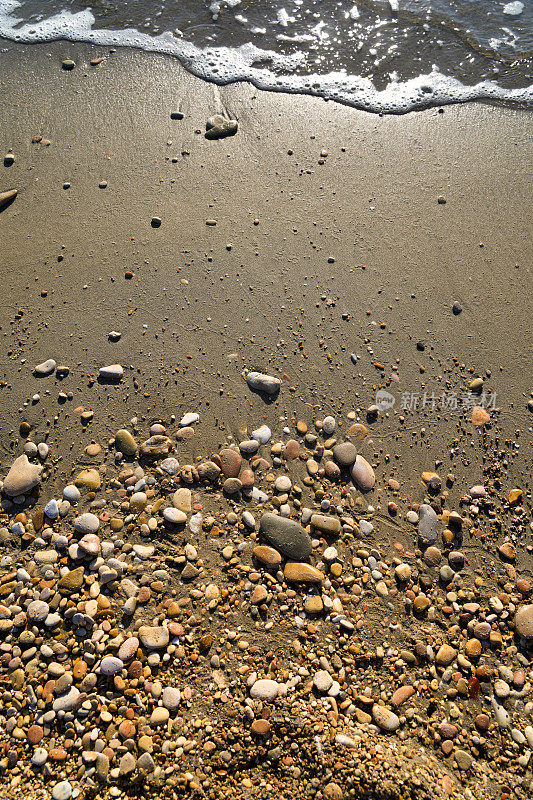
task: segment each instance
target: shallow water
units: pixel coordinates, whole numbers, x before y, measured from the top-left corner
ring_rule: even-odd
[[[206,2],[198,0],[29,0],[0,0],[0,35],[29,42],[62,38],[118,45],[125,44],[173,54],[192,72],[220,83],[246,79],[263,88],[314,94],[373,111],[402,112],[421,107],[478,98],[531,105],[533,94],[533,0],[506,2],[494,0],[362,0],[356,3],[339,0],[221,0]]]

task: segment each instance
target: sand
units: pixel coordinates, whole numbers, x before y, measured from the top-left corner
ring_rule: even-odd
[[[227,442],[248,438],[251,429],[266,421],[279,436],[283,425],[336,415],[339,435],[351,424],[346,413],[356,410],[371,430],[365,446],[382,487],[390,476],[401,478],[403,491],[419,492],[422,469],[454,474],[451,507],[474,483],[481,483],[502,442],[508,441],[506,465],[498,473],[504,493],[518,484],[529,497],[531,469],[531,264],[530,207],[531,116],[522,110],[471,104],[395,117],[378,117],[313,98],[260,92],[245,83],[219,88],[188,75],[174,59],[138,52],[59,43],[21,47],[7,42],[0,54],[3,149],[15,153],[15,163],[2,169],[1,191],[18,188],[18,198],[0,214],[1,266],[4,300],[0,308],[0,440],[5,468],[21,450],[19,423],[29,422],[36,438],[47,438],[52,453],[45,499],[57,492],[75,465],[86,463],[84,448],[93,439],[102,443],[135,416],[147,430],[151,421],[199,412],[199,435],[186,444],[189,459]],[[471,381],[479,375],[495,406],[489,435],[471,425],[471,407],[460,407]],[[249,391],[242,373],[247,368],[282,377],[281,394],[270,403]],[[238,134],[215,142],[204,139],[206,119],[221,111],[238,120]],[[395,407],[372,422],[365,417],[380,387],[394,394]],[[49,358],[70,369],[66,378],[32,376],[34,366]],[[420,408],[424,393],[459,397],[459,409]],[[124,367],[124,379],[114,386],[96,381],[100,367],[117,363]],[[418,398],[419,408],[401,410],[403,393]],[[81,424],[81,409],[95,411],[90,424]],[[77,62],[72,72],[60,68],[65,57]],[[533,567],[529,551],[521,564],[527,573]],[[105,60],[93,68],[88,60],[101,55]],[[119,341],[109,340],[111,330],[121,332]],[[59,391],[73,396],[58,404]]]

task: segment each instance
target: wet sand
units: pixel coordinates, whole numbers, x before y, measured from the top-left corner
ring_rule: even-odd
[[[312,98],[260,92],[245,84],[219,88],[189,76],[173,59],[137,52],[58,43],[26,47],[6,43],[1,55],[2,145],[16,160],[2,169],[1,191],[18,188],[18,198],[0,214],[1,260],[4,300],[0,308],[0,370],[2,477],[23,445],[18,426],[27,421],[35,441],[47,439],[51,453],[41,494],[44,502],[61,490],[74,467],[88,462],[84,449],[93,439],[102,444],[136,417],[147,438],[150,423],[193,411],[201,414],[195,438],[183,444],[190,461],[234,440],[248,439],[251,430],[266,421],[279,440],[284,425],[336,416],[338,437],[358,418],[369,428],[364,450],[378,478],[371,502],[402,542],[406,532],[387,516],[388,479],[399,479],[403,497],[423,502],[422,470],[455,474],[448,489],[450,508],[498,462],[498,492],[522,487],[526,518],[531,502],[531,276],[531,193],[527,166],[531,161],[531,116],[522,111],[472,104],[394,117],[377,117]],[[471,406],[460,407],[472,380],[479,376],[495,405],[488,431],[471,426]],[[270,404],[248,390],[242,372],[252,368],[283,378],[279,396]],[[204,138],[206,118],[220,111],[239,121],[237,135],[213,142]],[[34,378],[32,368],[49,357],[70,369],[67,377]],[[111,386],[97,382],[98,368],[116,362],[124,366],[123,381]],[[393,410],[366,418],[380,388],[393,393]],[[459,409],[431,408],[431,397],[459,395]],[[524,538],[519,558],[522,574],[531,576],[533,562]],[[60,68],[65,57],[77,62],[72,72]],[[82,425],[81,409],[94,411],[94,418]],[[119,342],[108,339],[110,331],[121,332]],[[105,58],[97,67],[88,64],[97,55]]]

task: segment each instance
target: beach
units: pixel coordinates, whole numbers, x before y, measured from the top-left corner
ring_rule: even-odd
[[[168,660],[142,660],[145,722],[125,708],[140,691],[135,683],[126,705],[112,696],[140,676],[111,671],[106,691],[84,686],[91,724],[104,731],[108,715],[135,721],[136,733],[107,736],[105,780],[76,778],[82,763],[91,772],[82,716],[68,733],[44,735],[66,754],[54,762],[52,774],[72,788],[51,796],[59,800],[76,790],[121,797],[123,776],[143,774],[149,788],[166,796],[247,797],[360,797],[528,797],[532,779],[529,761],[533,738],[529,687],[532,638],[509,625],[520,607],[531,609],[532,346],[531,341],[531,112],[473,102],[396,116],[374,115],[318,98],[261,91],[244,82],[219,87],[188,74],[174,58],[134,50],[58,42],[23,46],[4,41],[0,52],[3,156],[1,192],[17,188],[17,198],[0,213],[2,303],[0,309],[1,479],[29,441],[48,445],[38,490],[26,504],[4,503],[2,602],[15,608],[2,619],[12,622],[31,587],[53,594],[54,581],[81,561],[90,582],[71,590],[84,614],[97,569],[82,559],[100,552],[70,555],[72,519],[80,512],[101,518],[97,537],[115,542],[115,560],[128,542],[157,549],[138,551],[133,573],[152,593],[132,617],[132,625],[173,626]],[[262,515],[282,509],[281,517],[300,520],[313,541],[312,564],[344,599],[344,607],[302,603],[321,592],[295,590],[267,561],[258,570],[250,549],[261,542]],[[139,443],[155,435],[173,439],[145,447],[146,472],[166,481],[156,459],[175,455],[181,466],[213,462],[226,482],[201,493],[199,474],[175,472],[179,519],[149,522],[151,495],[128,505],[138,486]],[[50,795],[29,765],[25,705],[19,700],[20,751],[1,732],[6,762],[0,764],[10,797]],[[334,449],[346,439],[354,443],[375,476],[375,486],[348,488],[343,470],[354,466]],[[33,518],[82,471],[97,470],[99,485],[77,481],[82,494],[62,516]],[[150,722],[165,687],[165,664],[177,657],[174,678],[181,691],[180,722],[170,734],[175,705]],[[213,457],[222,447],[241,454],[265,498],[242,499],[241,470]],[[389,703],[393,691],[416,682],[416,699],[447,706],[433,717]],[[513,692],[512,723],[500,725],[492,684],[505,680]],[[417,536],[419,506],[435,504],[440,538]],[[207,140],[206,121],[216,113],[238,122],[236,135]],[[6,625],[1,677],[7,692],[14,654],[17,625]],[[69,524],[67,549],[43,567],[34,553],[53,542]],[[271,394],[249,391],[247,370],[277,377],[281,389]],[[119,617],[105,611],[102,643],[126,636]],[[250,674],[283,688],[245,698]],[[123,606],[125,570],[101,592]],[[131,453],[116,447],[117,429],[134,434]],[[120,759],[134,752],[144,763],[118,774]],[[464,677],[490,687],[480,693],[455,688]],[[116,382],[98,375],[100,368],[117,364],[124,370]],[[40,664],[31,673],[40,689],[52,678]],[[174,764],[162,730],[182,749]],[[272,431],[270,444],[251,434],[263,425]],[[334,681],[343,695],[336,703],[325,702]],[[433,663],[415,643],[433,641]],[[50,359],[55,368],[37,377],[34,367]],[[473,722],[493,707],[489,729]],[[214,679],[218,696],[215,703],[203,691]],[[88,674],[109,654],[97,649]],[[302,515],[307,507],[335,524]],[[335,665],[338,647],[353,660]],[[193,565],[189,580],[171,571]],[[138,746],[140,733],[153,739],[149,749]],[[190,516],[205,515],[191,535]],[[271,719],[274,742],[259,721]],[[10,574],[23,566],[30,580]],[[109,518],[129,521],[110,530]],[[335,611],[350,624],[331,623]],[[449,582],[438,572],[451,563]],[[100,694],[99,718],[91,699]],[[326,545],[338,553],[324,559]]]

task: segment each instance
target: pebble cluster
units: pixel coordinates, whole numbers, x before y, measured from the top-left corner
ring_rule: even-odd
[[[366,426],[351,413],[341,437],[334,416],[284,427],[276,441],[265,423],[204,457],[188,455],[200,418],[192,411],[171,423],[155,422],[143,435],[134,419],[105,443],[91,442],[61,490],[48,467],[49,445],[33,443],[28,425],[23,451],[3,472],[0,526],[0,779],[10,792],[64,800],[80,796],[119,797],[150,791],[166,797],[250,797],[253,790],[267,798],[296,796],[335,800],[359,797],[490,797],[497,785],[501,796],[531,797],[533,736],[533,584],[519,571],[517,548],[531,554],[531,495],[517,486],[505,496],[499,482],[487,474],[451,507],[454,476],[429,469],[421,475],[419,497],[411,497],[391,470],[373,468]],[[276,394],[280,381],[257,372],[245,378],[253,391]],[[102,380],[120,380],[119,364],[100,369]],[[56,369],[55,361],[36,366],[37,375]]]

